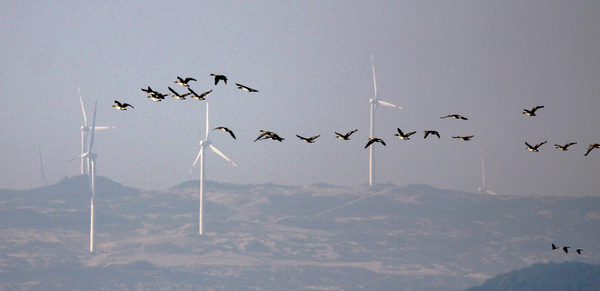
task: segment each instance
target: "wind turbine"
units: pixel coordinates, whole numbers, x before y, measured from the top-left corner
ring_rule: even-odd
[[[95,164],[97,155],[91,151],[93,147],[96,125],[95,127],[97,100],[95,103],[92,125],[90,128],[90,140],[88,146],[86,150],[82,155],[71,160],[81,158],[85,161],[84,163],[87,167],[87,172],[89,180],[90,191],[91,195],[90,214],[90,252],[95,252],[95,225],[96,223],[94,207],[95,193],[95,185],[96,171]]]
[[[38,145],[38,149],[40,164],[41,172],[41,176],[44,183],[44,186],[48,186],[47,183],[47,181],[44,169],[43,161],[42,156],[41,147],[42,146]]]
[[[374,63],[374,59],[372,54],[372,69],[373,73],[374,93],[374,98],[369,99],[370,103],[370,138],[375,138],[375,128],[374,124],[375,116],[377,105],[379,105],[401,109],[403,108],[401,107],[378,99]],[[369,147],[369,185],[372,186],[375,182],[375,158],[374,147]]]
[[[84,175],[89,167],[86,163],[87,159],[83,157],[86,152],[86,148],[87,144],[86,144],[88,132],[90,131],[90,127],[88,126],[86,114],[83,103],[81,95],[80,89],[78,86],[78,93],[84,120],[84,125],[81,126],[81,174]],[[107,126],[97,126],[94,130],[114,129],[117,127]]]
[[[203,231],[203,206],[204,184],[205,180],[204,171],[205,166],[204,163],[205,158],[204,154],[204,150],[207,146],[214,152],[229,162],[233,165],[237,167],[235,163],[228,158],[215,147],[211,143],[209,140],[209,106],[207,101],[206,103],[206,134],[204,139],[199,142],[200,148],[199,152],[196,159],[193,164],[189,172],[190,174],[197,163],[200,159],[200,176],[199,213],[199,234],[202,235]]]
[[[483,183],[482,187],[478,188],[479,193],[482,194],[492,195],[496,195],[498,194],[486,188],[485,175],[484,165],[483,154],[483,149],[481,146],[481,158],[482,176],[482,181]]]

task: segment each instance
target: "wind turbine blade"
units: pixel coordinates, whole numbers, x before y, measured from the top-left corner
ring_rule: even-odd
[[[193,169],[197,163],[200,157],[203,153],[203,146],[201,146],[201,148],[192,166],[189,171],[189,173],[190,175]]]
[[[402,107],[386,102],[385,101],[377,100],[377,103],[383,106],[398,108],[398,109],[402,109]]]
[[[89,143],[87,152],[90,153],[92,149],[94,141],[95,130],[96,114],[97,104],[97,100],[95,103],[93,119],[91,130],[90,142]]]
[[[102,130],[111,129],[115,129],[118,127],[112,126],[97,126],[96,125],[95,130]]]
[[[377,92],[376,79],[374,65],[374,58],[372,53],[372,69],[373,75],[374,91],[374,98],[377,99]]]
[[[489,190],[486,190],[487,193],[491,195],[496,195],[498,194],[494,192]]]
[[[205,136],[205,140],[208,140],[209,134],[209,104],[207,100],[206,105],[206,121]]]
[[[84,126],[88,127],[87,126],[87,119],[86,114],[83,103],[81,95],[80,89],[78,86],[78,90],[80,102],[83,114],[84,120]]]
[[[213,152],[214,152],[229,162],[233,165],[237,167],[237,166],[233,161],[228,158],[223,154],[215,147],[213,145],[209,145],[209,146]]]

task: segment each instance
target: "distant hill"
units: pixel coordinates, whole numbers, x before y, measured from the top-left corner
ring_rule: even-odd
[[[554,291],[573,290],[583,290],[595,291],[600,290],[600,265],[594,265],[577,262],[566,262],[562,263],[558,263],[536,264],[529,267],[498,275],[485,281],[481,286],[466,289],[466,291],[491,291],[495,290],[502,291],[517,291],[521,290],[525,291],[534,290]]]
[[[391,184],[351,187],[317,184],[305,186],[287,186],[272,184],[242,185],[208,182],[204,207],[204,235],[198,235],[198,181],[189,181],[163,191],[141,190],[127,187],[103,177],[97,178],[97,253],[89,253],[89,187],[87,176],[74,176],[49,186],[27,190],[0,190],[0,290],[24,289],[71,290],[86,286],[99,290],[133,289],[196,290],[201,288],[219,290],[460,290],[480,284],[496,275],[540,263],[565,262],[600,263],[600,254],[596,248],[600,235],[596,228],[600,222],[600,197],[492,196],[436,188],[425,185],[398,186]],[[551,250],[551,243],[586,249],[581,255]]]

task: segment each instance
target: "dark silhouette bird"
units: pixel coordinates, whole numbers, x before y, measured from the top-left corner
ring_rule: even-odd
[[[222,127],[217,127],[212,130],[219,130],[227,132],[234,138],[232,139],[236,139],[236,138],[233,132],[234,131],[232,131],[226,127],[224,127],[220,126]]]
[[[285,139],[283,138],[282,138],[278,135],[275,133],[270,131],[260,130],[261,134],[253,141],[255,142],[258,140],[270,139],[275,140],[281,142]]]
[[[304,141],[308,143],[314,143],[316,138],[320,137],[320,135],[314,136],[308,138],[300,136],[301,135],[295,135],[299,138]]]
[[[114,102],[117,104],[111,106],[114,107],[120,110],[127,110],[127,107],[135,108],[133,106],[127,103],[122,103],[116,100]]]
[[[538,116],[534,113],[539,109],[544,108],[544,106],[536,106],[531,109],[532,110],[522,109],[525,110],[521,113],[524,114],[531,116]]]
[[[198,95],[197,93],[190,88],[188,88],[189,92],[192,94],[191,98],[192,98],[200,100],[205,100],[206,95],[207,95],[213,91],[211,90],[207,91]]]
[[[191,94],[191,93],[180,94],[175,91],[175,90],[170,87],[167,88],[174,94],[171,96],[180,100],[185,100],[185,97]]]
[[[258,90],[242,85],[238,83],[235,84],[239,87],[237,88],[248,92],[258,92]]]
[[[228,80],[226,76],[217,74],[211,74],[209,75],[214,77],[214,85],[217,85],[220,80],[223,80],[224,83],[227,84],[227,80]]]
[[[555,250],[560,248],[556,247],[553,243],[552,246],[552,250]]]
[[[425,133],[424,138],[428,138],[426,137],[431,134],[432,135],[436,135],[439,139],[440,137],[440,136],[438,132],[433,130],[425,130],[424,133]]]
[[[562,248],[565,253],[568,253],[568,249],[571,248],[569,246],[566,246],[562,247]]]
[[[460,139],[464,141],[469,141],[475,136],[473,135],[469,136],[452,136],[452,138],[456,138]]]
[[[569,150],[568,147],[572,145],[577,144],[577,142],[571,142],[569,143],[568,143],[563,146],[562,146],[558,144],[554,144],[557,150],[558,149],[563,151],[567,151]]]
[[[598,143],[594,143],[596,144],[590,144],[584,156],[587,156],[591,151],[592,150],[595,148],[600,148],[600,144]]]
[[[335,137],[343,140],[349,140],[351,135],[358,130],[357,129],[350,131],[345,134],[341,134],[337,132],[334,133],[338,136]]]
[[[410,139],[409,137],[417,132],[415,131],[404,134],[400,128],[397,128],[398,134],[395,134],[395,136],[399,137],[399,138],[404,140],[408,140]]]
[[[584,250],[582,249],[578,248],[580,249],[576,249],[576,251],[578,254],[582,254],[580,253]]]
[[[445,116],[439,118],[443,119],[446,118],[451,117],[455,119],[467,120],[469,119],[465,117],[457,114],[452,114]]]
[[[141,90],[147,93],[152,95],[158,93],[158,92],[153,90],[149,85],[147,88],[148,89],[141,88]]]
[[[150,88],[152,87],[148,86],[147,89],[141,88],[141,90],[149,94],[150,95],[146,97],[149,98],[156,102],[161,102],[164,98],[165,100],[165,95],[158,92]]]
[[[378,138],[369,138],[369,140],[366,145],[365,148],[369,147],[371,145],[375,142],[378,142],[384,145],[385,146],[386,146],[385,142],[382,139]]]
[[[539,147],[544,144],[548,142],[546,141],[540,143],[533,146],[531,145],[526,142],[524,143],[528,146],[527,147],[526,149],[533,152],[539,152]]]
[[[196,79],[192,78],[188,78],[182,79],[181,77],[177,76],[177,78],[178,80],[173,83],[175,83],[185,87],[189,87],[189,86],[188,82],[193,81],[197,81]]]

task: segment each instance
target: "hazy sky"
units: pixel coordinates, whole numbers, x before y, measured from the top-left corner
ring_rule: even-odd
[[[164,189],[198,177],[198,170],[187,173],[197,154],[205,125],[205,102],[192,99],[181,101],[170,97],[160,104],[152,101],[139,89],[148,86],[167,94],[169,86],[183,93],[185,88],[173,83],[177,76],[197,78],[190,87],[199,93],[210,89],[210,127],[227,126],[235,132],[237,140],[218,130],[210,133],[214,145],[239,165],[237,169],[211,152],[207,156],[207,179],[220,182],[306,185],[319,182],[350,186],[368,183],[368,150],[364,149],[369,133],[369,100],[373,95],[371,53],[374,57],[379,97],[404,109],[377,108],[377,135],[386,141],[387,147],[377,144],[377,182],[403,185],[423,183],[436,187],[475,192],[481,185],[480,148],[484,149],[488,188],[500,194],[575,196],[600,196],[600,148],[583,157],[589,143],[600,143],[600,3],[593,1],[299,1],[282,3],[270,1],[195,1],[171,3],[100,1],[90,4],[85,1],[3,1],[0,5],[0,121],[0,188],[22,189],[43,186],[38,149],[40,145],[49,184],[79,173],[79,161],[66,162],[80,154],[80,130],[83,120],[76,88],[80,87],[88,115],[91,120],[94,101],[98,100],[97,125],[118,126],[115,130],[96,132],[97,173],[129,186],[145,189]],[[274,131],[286,139],[281,143],[269,140],[253,142],[261,129]],[[395,138],[396,128],[418,132],[409,142]],[[136,108],[121,112],[110,107],[115,99],[132,104]],[[228,75],[229,84],[213,86],[211,73]],[[334,131],[345,132],[358,129],[349,142],[335,139]],[[544,104],[537,117],[522,116],[522,109]],[[547,140],[539,153],[527,152],[524,142],[535,144]],[[314,144],[306,144],[294,135],[322,135]],[[567,152],[555,150],[554,143],[579,142]],[[422,130],[437,129],[442,137],[423,139]],[[249,93],[236,89],[235,82],[258,89],[260,93]],[[453,112],[469,117],[468,121],[439,118]],[[450,138],[454,135],[476,135],[470,143]]]

